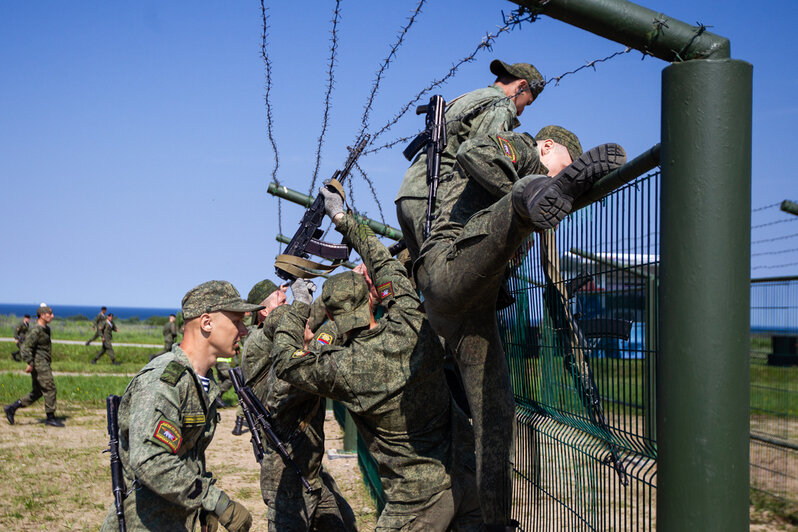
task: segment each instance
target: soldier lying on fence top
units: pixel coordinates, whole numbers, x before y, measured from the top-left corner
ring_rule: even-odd
[[[442,346],[419,309],[419,301],[402,264],[393,258],[369,228],[358,224],[352,215],[343,213],[343,198],[325,190],[325,210],[345,239],[363,258],[387,312],[377,322],[373,313],[375,303],[363,276],[355,272],[345,272],[329,278],[323,286],[322,300],[343,339],[341,346],[316,344],[303,347],[303,332],[313,299],[307,281],[299,279],[292,286],[294,302],[275,333],[274,344],[275,370],[278,377],[301,389],[339,401],[350,411],[360,434],[376,461],[387,503],[378,521],[377,530],[397,530],[411,523],[417,530],[480,530],[481,520],[474,478],[473,434],[465,415],[453,403],[444,377]]]
[[[130,530],[195,530],[197,523],[221,524],[231,531],[248,531],[252,517],[244,506],[232,500],[215,485],[215,480],[205,467],[205,450],[213,438],[217,421],[217,410],[214,402],[220,391],[209,371],[219,356],[232,356],[240,338],[247,333],[243,321],[245,312],[257,311],[262,307],[244,302],[235,288],[226,281],[210,281],[193,288],[183,297],[182,305],[185,327],[183,341],[169,353],[157,357],[142,368],[129,384],[121,400],[118,412],[120,452],[125,482],[130,492],[124,503],[125,519]],[[101,527],[103,531],[119,530],[116,512],[113,506]]]

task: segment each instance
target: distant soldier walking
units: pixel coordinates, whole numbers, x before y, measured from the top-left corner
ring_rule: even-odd
[[[103,324],[106,320],[106,315],[107,307],[103,306],[98,314],[94,317],[92,327],[95,332],[91,338],[85,342],[85,345],[89,345],[92,341],[100,337],[101,337]]]
[[[25,314],[23,318],[14,330],[14,339],[17,349],[10,354],[15,361],[22,361],[20,354],[20,350],[29,329],[29,324],[31,317],[29,314]]]
[[[103,354],[107,353],[113,365],[120,365],[121,363],[116,361],[112,344],[113,332],[118,330],[114,322],[114,313],[109,313],[105,322],[101,325],[100,329],[102,337],[102,348],[92,360],[91,363],[96,364],[99,359]]]
[[[177,338],[177,327],[175,322],[176,318],[175,314],[169,314],[169,320],[163,325],[162,332],[164,339],[164,350],[150,356],[150,361],[163,354],[170,352],[173,344]]]
[[[56,402],[56,389],[51,368],[51,332],[48,324],[54,319],[53,309],[43,303],[37,310],[37,322],[31,329],[21,345],[21,352],[22,358],[28,365],[24,372],[32,374],[32,391],[24,397],[4,407],[4,411],[9,423],[13,425],[15,421],[14,417],[17,410],[28,406],[43,396],[45,401],[46,425],[56,427],[64,427],[63,422],[55,418]]]

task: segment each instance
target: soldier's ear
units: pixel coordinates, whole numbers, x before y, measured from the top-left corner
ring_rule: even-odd
[[[213,320],[211,315],[207,313],[203,313],[199,318],[200,322],[199,322],[201,330],[208,333],[211,331],[212,327]]]

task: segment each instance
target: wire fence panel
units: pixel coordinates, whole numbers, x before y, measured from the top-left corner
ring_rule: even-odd
[[[798,354],[795,349],[798,336],[798,277],[752,279],[751,290],[751,438],[750,456],[751,487],[768,495],[793,503],[798,502]]]
[[[625,186],[602,201],[567,217],[554,233],[535,236],[513,262],[507,288],[516,302],[498,314],[509,363],[517,407],[517,435],[513,515],[525,530],[647,530],[656,529],[656,422],[657,280],[659,257],[659,173],[653,173]]]

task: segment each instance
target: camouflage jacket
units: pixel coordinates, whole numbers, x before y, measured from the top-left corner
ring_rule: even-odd
[[[302,342],[304,325],[310,310],[310,305],[295,302],[277,329],[274,341],[275,371],[277,376],[304,390],[339,401],[349,409],[361,435],[378,464],[378,470],[388,502],[418,503],[451,486],[450,468],[453,457],[452,434],[452,417],[455,411],[464,416],[460,410],[452,408],[450,395],[443,372],[443,350],[438,338],[419,309],[419,300],[400,262],[391,257],[387,249],[366,226],[360,226],[350,214],[338,228],[363,258],[388,310],[373,329],[362,329],[347,337],[343,346],[315,344],[305,349]]]
[[[177,330],[176,323],[174,322],[167,321],[162,328],[162,332],[165,342],[173,343],[177,337]]]
[[[111,342],[113,337],[113,332],[118,330],[115,322],[110,322],[106,320],[101,324],[100,329],[101,335],[103,339],[103,342]]]
[[[323,398],[295,387],[283,380],[277,378],[272,369],[272,341],[276,328],[289,309],[286,304],[272,311],[260,326],[247,336],[242,353],[242,371],[245,381],[274,416],[273,428],[286,445],[286,449],[314,490],[321,488],[320,473],[324,451],[324,432],[325,406]],[[303,489],[297,475],[286,467],[281,457],[269,445],[261,465],[261,485],[264,490],[275,491],[279,490],[292,492],[300,497]],[[323,340],[333,341],[330,332],[320,331],[313,341],[318,342],[321,335]],[[264,446],[267,441],[264,436]]]
[[[102,326],[102,324],[106,321],[107,317],[106,315],[102,313],[98,313],[95,317],[92,322],[92,327],[97,330],[99,331]]]
[[[30,322],[26,323],[23,319],[17,326],[14,331],[14,337],[17,341],[20,346],[23,342],[28,332],[30,327]]]
[[[441,178],[452,171],[456,161],[456,155],[461,143],[470,138],[514,129],[519,126],[515,105],[498,86],[492,85],[465,94],[449,102],[445,114],[447,122],[447,145],[441,156],[440,174]],[[427,198],[426,161],[426,151],[422,150],[407,171],[396,198],[396,202],[405,198]],[[484,111],[467,120],[453,120],[484,105]]]
[[[457,238],[466,222],[477,212],[486,208],[511,191],[513,184],[522,177],[531,174],[545,174],[549,171],[540,161],[537,143],[529,134],[508,131],[470,139],[462,144],[457,154],[457,164],[453,173],[439,184],[436,206],[437,215],[433,222],[429,238],[421,246],[420,257],[426,253],[439,242]]]
[[[51,349],[52,344],[51,339],[51,331],[49,325],[41,326],[36,322],[32,326],[24,340],[20,345],[20,353],[23,360],[28,364],[36,368],[46,365],[49,366],[52,360]]]
[[[129,384],[121,400],[118,413],[120,454],[127,488],[135,487],[124,503],[124,511],[128,530],[154,530],[191,531],[195,529],[200,509],[213,512],[222,492],[214,484],[216,479],[205,469],[205,452],[213,437],[217,422],[217,412],[214,401],[219,394],[219,389],[211,374],[209,393],[205,392],[187,356],[178,345],[171,352],[156,358],[142,368]],[[118,525],[113,504],[102,530],[116,530]]]

